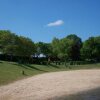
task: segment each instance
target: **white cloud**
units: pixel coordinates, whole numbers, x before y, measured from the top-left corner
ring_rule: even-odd
[[[64,21],[62,20],[57,20],[57,21],[49,23],[49,24],[46,25],[49,27],[56,26],[60,26],[64,24]]]

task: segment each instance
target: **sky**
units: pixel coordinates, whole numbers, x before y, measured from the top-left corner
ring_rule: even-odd
[[[47,43],[51,42],[54,37],[59,38],[59,39],[65,37],[70,34],[75,34],[81,38],[82,38],[83,41],[87,39],[92,36],[100,36],[100,0],[0,0],[0,30],[9,30],[13,33],[17,33],[15,34],[20,35],[27,37],[31,39],[35,42],[39,42],[39,41],[43,42],[47,42]]]

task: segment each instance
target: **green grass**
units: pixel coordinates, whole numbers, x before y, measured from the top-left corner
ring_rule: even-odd
[[[82,69],[87,69],[96,68],[100,68],[100,64],[84,65],[73,65],[69,66],[71,65],[66,66],[62,65],[57,66],[53,64],[51,65],[39,65],[31,64],[33,65],[25,64],[20,64],[13,62],[9,62],[1,61],[0,64],[0,85],[4,85],[20,79],[21,79],[31,76],[38,74],[50,72],[61,71],[73,70]],[[22,74],[22,71],[26,72],[25,73],[25,75]]]

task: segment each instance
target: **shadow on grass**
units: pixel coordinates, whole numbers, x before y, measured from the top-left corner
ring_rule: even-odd
[[[50,67],[48,66],[60,69],[57,65],[51,64],[50,64],[46,66]]]
[[[17,63],[12,63],[12,65],[14,65],[22,67],[26,69],[30,69],[28,67],[23,64]]]
[[[3,63],[1,60],[0,63]]]
[[[38,68],[34,66],[32,66],[29,64],[23,64],[26,66],[32,69],[33,69],[44,72],[49,72]]]
[[[21,64],[17,63],[13,63],[11,64],[16,65],[22,67],[26,69],[34,70],[34,69],[38,71],[47,72],[48,72],[48,71],[43,70],[36,67],[32,65],[28,64]]]
[[[100,87],[98,88],[97,88],[90,90],[85,91],[77,93],[78,94],[67,95],[69,96],[64,95],[60,97],[54,97],[53,100],[100,100]]]

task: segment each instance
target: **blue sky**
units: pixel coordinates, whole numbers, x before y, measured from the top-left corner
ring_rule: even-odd
[[[84,40],[88,39],[88,37],[92,36],[96,36],[100,35],[100,0],[0,0],[0,30],[5,30],[3,29],[10,30],[19,35],[20,35],[31,38],[34,42],[42,41],[45,42],[51,42],[54,37],[61,38],[62,38],[70,34],[75,34],[82,38],[82,40]]]

